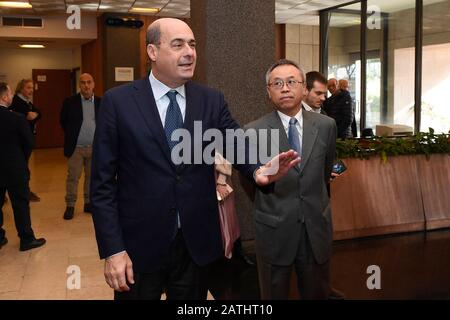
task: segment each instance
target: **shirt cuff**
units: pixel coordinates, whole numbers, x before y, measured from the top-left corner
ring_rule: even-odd
[[[106,260],[118,255],[124,253],[126,253],[126,250],[124,250],[122,251],[117,253],[109,256],[106,258]]]

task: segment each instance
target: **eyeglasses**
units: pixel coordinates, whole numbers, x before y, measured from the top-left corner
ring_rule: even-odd
[[[296,79],[290,79],[286,81],[286,82],[280,79],[278,79],[273,82],[268,84],[268,85],[280,90],[284,87],[285,83],[286,84],[288,88],[292,89],[294,88],[298,88],[299,86],[304,84],[304,82],[295,80]]]

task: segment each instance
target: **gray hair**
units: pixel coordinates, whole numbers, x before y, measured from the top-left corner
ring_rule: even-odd
[[[154,23],[153,25],[149,26],[148,30],[147,28],[146,39],[146,45],[148,46],[149,44],[160,45],[161,41],[161,31],[160,24],[158,23]]]
[[[302,78],[302,82],[306,80],[304,71],[303,70],[297,63],[291,60],[285,59],[280,59],[272,65],[271,65],[267,71],[265,76],[267,86],[269,83],[270,73],[276,68],[283,65],[291,65],[298,69]]]

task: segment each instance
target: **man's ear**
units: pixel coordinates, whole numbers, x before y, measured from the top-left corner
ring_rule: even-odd
[[[310,91],[305,87],[303,96],[306,97],[309,95]]]
[[[268,85],[266,88],[269,100],[270,98],[271,100],[271,96],[270,91]]]
[[[158,51],[155,45],[153,44],[149,44],[147,47],[147,53],[151,61],[154,62],[156,61],[158,53]]]

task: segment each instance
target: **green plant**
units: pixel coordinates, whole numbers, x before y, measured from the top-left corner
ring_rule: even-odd
[[[450,155],[450,134],[435,134],[433,129],[429,127],[429,132],[421,132],[413,136],[401,137],[380,137],[376,136],[368,139],[350,139],[344,140],[338,139],[336,146],[337,159],[346,158],[368,158],[372,156],[379,155],[382,161],[386,162],[389,156],[420,154],[425,154],[428,160],[430,154],[441,153]]]

